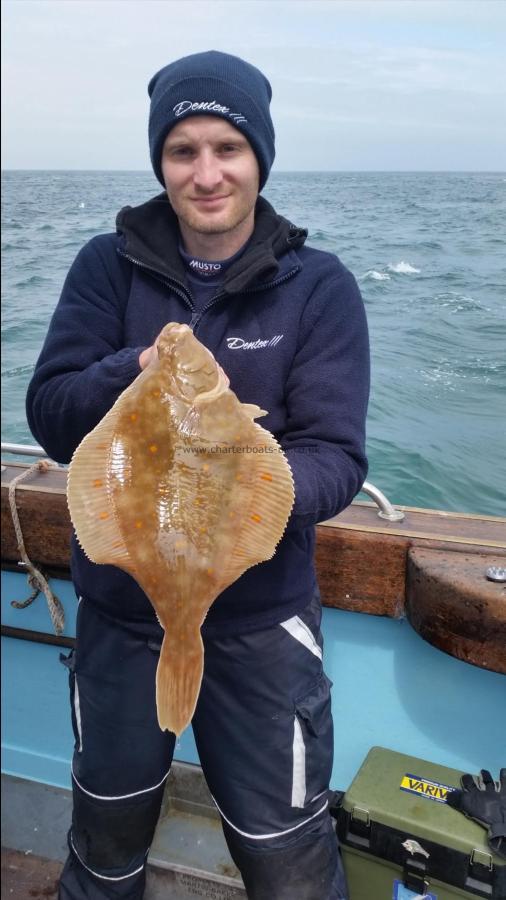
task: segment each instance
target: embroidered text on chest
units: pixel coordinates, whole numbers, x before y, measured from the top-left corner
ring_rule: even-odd
[[[284,335],[276,335],[269,339],[264,340],[260,339],[253,341],[246,341],[239,337],[227,337],[227,347],[232,350],[239,349],[251,350],[277,346],[276,345],[280,342]]]

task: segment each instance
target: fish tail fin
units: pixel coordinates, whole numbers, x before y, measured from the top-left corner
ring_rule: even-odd
[[[178,642],[164,635],[156,676],[156,701],[159,726],[163,730],[168,729],[178,737],[191,721],[194,713],[202,681],[204,656],[202,639],[199,628],[189,640],[186,636]]]

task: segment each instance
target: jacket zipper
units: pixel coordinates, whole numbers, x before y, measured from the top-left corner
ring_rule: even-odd
[[[192,313],[192,320],[195,315],[195,310],[193,305],[191,293],[187,291],[186,287],[181,283],[177,281],[168,280],[155,269],[149,266],[145,263],[136,259],[122,250],[118,249],[117,252],[132,263],[145,270],[153,274],[160,282],[169,287],[184,300],[187,306],[189,306]]]
[[[300,267],[296,267],[278,279],[267,284],[243,290],[241,293],[252,293],[276,287],[296,274],[300,269]],[[192,319],[190,326],[193,332],[195,333],[202,317],[206,311],[218,301],[226,297],[227,295],[224,291],[214,296],[199,313],[192,315]]]
[[[170,288],[184,300],[186,305],[190,307],[191,315],[189,326],[194,334],[204,314],[217,302],[223,299],[227,296],[226,292],[222,292],[216,295],[198,312],[194,309],[193,300],[190,292],[187,292],[185,286],[179,282],[166,279],[155,269],[136,259],[122,250],[118,249],[118,253],[137,266],[150,272],[162,283]],[[252,293],[273,288],[284,282],[295,275],[301,268],[297,266],[284,275],[270,283],[251,288],[244,289],[241,293]]]

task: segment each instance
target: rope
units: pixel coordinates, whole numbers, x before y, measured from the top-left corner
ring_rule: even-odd
[[[12,600],[10,605],[17,609],[22,609],[26,608],[34,602],[40,592],[40,588],[38,588],[36,583],[34,583],[33,575],[28,575],[28,582],[33,588],[32,594],[25,600],[21,602],[19,601]],[[21,563],[18,564],[22,565]]]
[[[18,548],[22,561],[18,564],[26,567],[28,571],[28,581],[34,592],[28,599],[22,603],[14,601],[12,605],[18,608],[26,608],[42,590],[46,598],[49,612],[55,633],[59,635],[64,630],[65,622],[64,610],[60,601],[52,591],[45,577],[32,563],[27,554],[21,529],[15,495],[16,488],[20,482],[36,471],[43,473],[51,468],[48,462],[44,460],[39,460],[15,478],[10,483],[8,492],[10,508],[17,541]]]

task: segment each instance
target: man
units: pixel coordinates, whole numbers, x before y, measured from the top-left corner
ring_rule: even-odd
[[[274,132],[269,110],[272,89],[259,70],[235,56],[212,51],[189,56],[164,67],[150,82],[149,142],[153,169],[166,192],[138,207],[120,211],[116,234],[98,235],[83,248],[70,269],[28,392],[27,412],[33,434],[56,461],[68,462],[77,445],[154,356],[157,336],[168,321],[187,323],[218,360],[240,400],[269,410],[262,423],[281,443],[294,475],[295,504],[284,536],[272,560],[250,569],[215,601],[204,624],[205,671],[192,727],[204,773],[221,815],[226,840],[252,900],[344,900],[345,882],[327,801],[333,751],[329,683],[322,669],[321,608],[313,563],[314,523],[332,516],[348,505],[365,479],[364,430],[369,378],[368,338],[363,305],[354,278],[335,256],[305,246],[306,232],[279,216],[260,195],[274,158]],[[80,598],[76,651],[69,659],[75,745],[73,764],[74,814],[69,838],[70,854],[61,879],[60,900],[142,898],[147,857],[174,748],[174,736],[158,728],[155,703],[155,673],[162,634],[149,601],[130,577],[115,567],[93,565],[73,540],[72,575]]]

